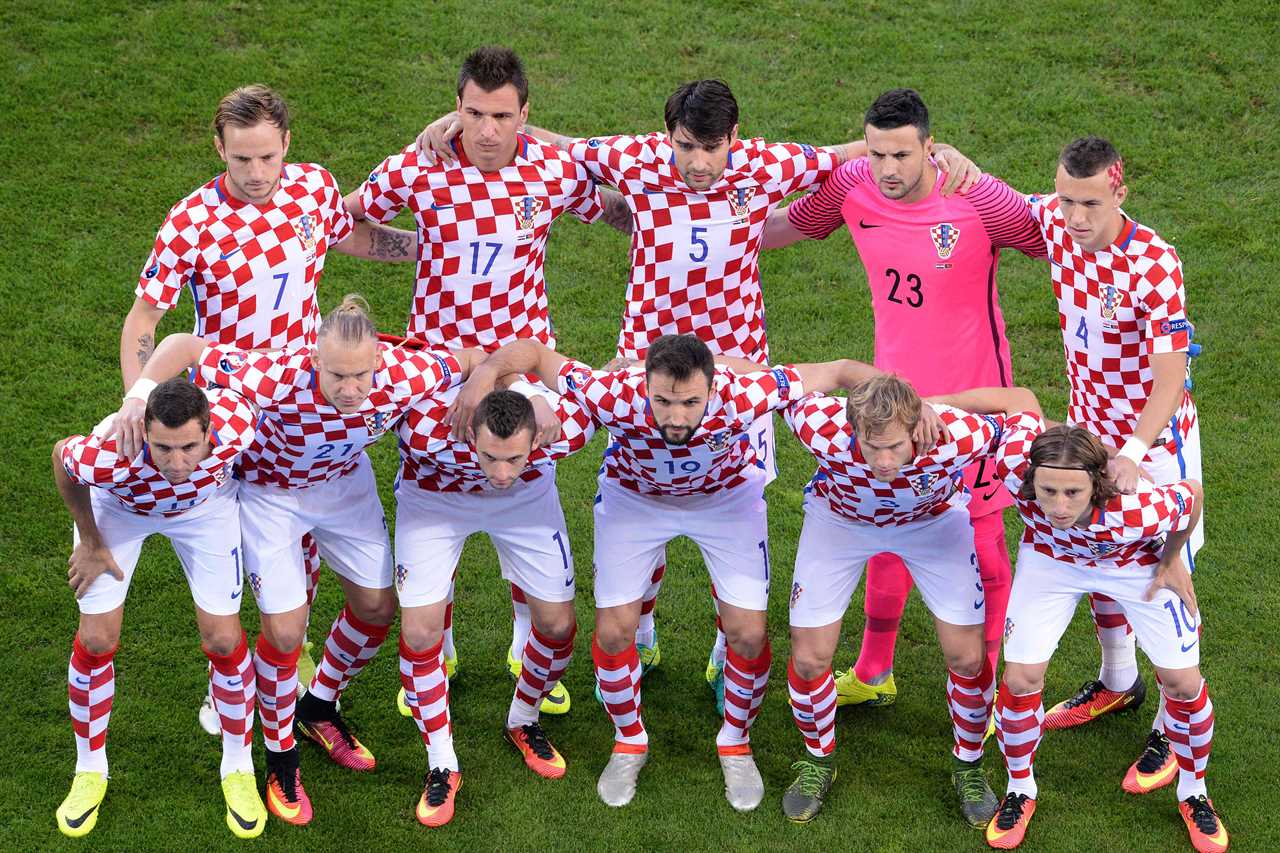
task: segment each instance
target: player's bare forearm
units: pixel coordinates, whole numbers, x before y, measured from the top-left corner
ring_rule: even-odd
[[[867,151],[867,146],[865,140],[855,140],[855,141],[833,146],[824,146],[822,150],[826,151],[834,155],[838,163],[845,163],[859,158],[866,155]]]
[[[567,151],[574,140],[574,138],[555,133],[551,131],[528,124],[526,124],[524,129],[528,133],[538,139],[562,150]]]
[[[764,249],[781,248],[809,238],[789,222],[787,214],[787,207],[776,207],[770,213],[765,226],[762,245]]]
[[[1134,437],[1150,447],[1173,418],[1181,404],[1185,391],[1185,381],[1187,356],[1185,352],[1155,354],[1150,357],[1153,379],[1153,386],[1134,431]]]
[[[851,388],[869,379],[882,374],[880,370],[870,365],[851,359],[842,359],[828,362],[794,365],[795,369],[801,376],[806,392],[829,393],[841,388]]]
[[[336,251],[355,257],[386,262],[400,262],[417,260],[417,233],[363,220],[357,222],[351,235],[334,247]]]
[[[513,374],[535,374],[549,388],[557,388],[559,369],[566,359],[537,341],[522,339],[508,344],[491,354],[477,369],[477,373],[487,377],[496,384],[498,378]]]
[[[1026,411],[1041,414],[1038,400],[1033,392],[1023,387],[984,387],[928,397],[928,402],[951,406],[962,410],[979,414],[1013,413]]]
[[[74,481],[69,477],[61,462],[61,454],[65,443],[65,439],[55,443],[52,458],[52,472],[57,489],[75,524],[82,542],[94,545],[101,544],[101,536],[92,512],[89,487]]]
[[[1184,481],[1191,489],[1193,493],[1193,502],[1190,521],[1184,530],[1171,533],[1167,535],[1161,554],[1161,561],[1162,565],[1167,563],[1179,556],[1183,548],[1190,539],[1195,528],[1199,524],[1203,509],[1204,494],[1203,488],[1199,481],[1193,479],[1189,479]]]
[[[208,344],[204,339],[195,335],[182,333],[167,335],[157,347],[138,378],[150,380],[157,383],[165,381],[180,373],[196,366],[202,353]]]
[[[604,206],[603,221],[620,232],[629,236],[633,229],[633,220],[631,211],[621,193],[611,189],[601,188],[600,193]]]
[[[354,190],[343,197],[344,207],[351,216],[357,221],[362,221],[366,219],[366,214],[364,208],[359,199],[359,190]]]
[[[738,373],[745,373],[762,371],[768,369],[767,366],[745,358],[717,355],[715,357],[715,363],[726,367]]]
[[[157,325],[166,312],[137,297],[123,323],[120,345],[120,362],[123,387],[127,390],[137,379],[153,354],[155,347],[155,333]]]

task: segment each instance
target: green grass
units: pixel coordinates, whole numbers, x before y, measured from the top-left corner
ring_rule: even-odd
[[[570,134],[655,130],[668,92],[684,80],[719,75],[731,83],[743,107],[743,134],[827,144],[858,136],[862,110],[879,91],[903,84],[920,88],[932,110],[936,133],[1024,191],[1050,187],[1058,147],[1086,131],[1111,136],[1127,158],[1132,212],[1179,248],[1203,356],[1196,368],[1210,517],[1197,585],[1207,624],[1203,668],[1213,687],[1218,722],[1209,785],[1241,851],[1278,849],[1273,768],[1280,765],[1274,637],[1280,621],[1258,549],[1275,526],[1278,392],[1275,210],[1280,183],[1274,9],[1251,3],[921,3],[727,2],[713,6],[630,3],[327,3],[319,15],[298,3],[27,3],[0,11],[0,106],[9,129],[0,138],[0,319],[0,505],[0,658],[5,662],[0,720],[11,754],[0,777],[0,849],[71,849],[52,824],[74,764],[64,677],[77,610],[64,582],[69,520],[49,480],[49,449],[57,438],[88,428],[118,403],[118,331],[155,232],[170,205],[218,171],[207,125],[217,98],[235,86],[260,79],[282,90],[295,112],[292,159],[325,163],[347,188],[451,105],[458,62],[478,43],[507,42],[524,56],[532,83],[531,122]],[[590,695],[590,583],[581,583],[579,652],[567,676],[575,710],[546,726],[571,766],[562,783],[534,780],[499,737],[511,685],[502,667],[510,610],[488,542],[472,542],[461,566],[457,623],[463,673],[453,686],[457,747],[467,775],[455,823],[431,835],[412,819],[425,762],[415,729],[390,704],[398,682],[393,647],[384,650],[343,700],[350,718],[380,759],[375,775],[348,775],[305,747],[303,761],[317,819],[303,831],[272,822],[262,842],[276,849],[383,849],[441,842],[471,848],[845,848],[857,850],[979,850],[983,842],[960,823],[948,786],[942,664],[924,607],[912,596],[898,649],[899,702],[889,709],[842,712],[838,729],[840,778],[825,814],[809,828],[786,824],[777,806],[801,744],[785,703],[786,600],[778,591],[771,613],[775,681],[752,738],[769,793],[757,813],[738,816],[724,802],[712,741],[717,725],[700,675],[713,628],[705,574],[691,544],[677,541],[658,614],[665,662],[645,683],[646,717],[655,749],[635,803],[619,812],[598,803],[593,784],[612,740],[609,723]],[[167,544],[147,546],[127,607],[110,741],[112,783],[100,823],[86,844],[95,849],[209,849],[229,845],[217,788],[218,750],[194,720],[205,676],[188,595]],[[1036,766],[1043,791],[1028,850],[1168,850],[1187,844],[1169,790],[1139,800],[1117,786],[1150,721],[1143,711],[1044,741]],[[871,358],[871,322],[864,278],[844,234],[767,255],[762,265],[773,349],[779,359]],[[547,257],[552,310],[564,352],[598,363],[613,352],[627,267],[625,240],[605,226],[557,225]],[[1057,321],[1044,266],[1006,255],[1000,282],[1017,380],[1038,390],[1050,413],[1063,413],[1066,391]],[[412,272],[332,255],[320,297],[326,309],[351,290],[367,294],[384,329],[403,328]],[[799,528],[799,498],[813,462],[790,437],[781,442],[782,477],[769,490],[775,589],[785,592]],[[587,578],[596,444],[561,466],[561,488],[579,568]],[[1047,697],[1061,697],[1093,672],[1097,650],[1082,609],[1049,674]],[[314,638],[341,607],[333,578],[323,581]],[[372,451],[384,487],[394,471],[394,446],[385,442]],[[190,328],[190,299],[163,322],[162,333]],[[846,618],[849,637],[861,635],[860,606]],[[993,755],[989,775],[998,788],[1003,776]]]

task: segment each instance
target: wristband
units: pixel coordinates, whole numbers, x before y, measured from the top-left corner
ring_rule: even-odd
[[[1136,436],[1131,436],[1125,443],[1116,456],[1126,458],[1132,461],[1136,465],[1140,465],[1151,446]]]
[[[128,391],[123,399],[126,401],[130,399],[138,399],[145,403],[147,402],[152,391],[160,384],[153,380],[145,378],[139,378]]]

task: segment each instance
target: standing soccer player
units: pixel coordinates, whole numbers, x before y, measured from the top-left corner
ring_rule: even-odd
[[[929,159],[934,149],[928,111],[917,91],[899,88],[881,94],[866,112],[863,126],[869,155],[841,166],[818,190],[774,214],[765,242],[774,247],[804,238],[824,239],[845,224],[867,272],[875,324],[875,366],[902,375],[924,396],[960,388],[1012,385],[1011,363],[996,283],[1001,248],[1013,248],[1036,258],[1044,254],[1042,239],[1021,195],[989,174],[961,195],[943,195],[943,175]],[[835,679],[839,704],[889,705],[897,697],[892,665],[897,634],[912,579],[902,560],[890,552],[869,559],[865,597],[866,626],[857,663]],[[985,597],[987,657],[992,670],[996,669],[1011,573],[1001,511],[1013,502],[982,457],[964,470],[964,484],[971,494],[969,506]]]
[[[555,338],[548,312],[544,267],[546,246],[553,221],[566,212],[589,224],[601,216],[601,195],[587,170],[560,151],[520,131],[528,115],[528,82],[518,56],[506,47],[483,47],[464,60],[458,77],[456,114],[462,134],[449,143],[450,160],[423,157],[415,143],[385,159],[346,203],[358,219],[388,222],[406,208],[413,214],[419,236],[415,290],[406,334],[435,346],[491,350],[526,337],[554,348]],[[516,623],[507,663],[512,675],[519,678],[519,660],[531,627],[530,612],[520,588],[512,585]],[[565,686],[559,684],[543,706],[550,713],[566,713],[570,702]],[[451,673],[457,663],[448,608],[443,651]]]
[[[1050,659],[1083,594],[1102,593],[1119,604],[1156,669],[1165,697],[1166,728],[1177,762],[1179,809],[1196,851],[1218,853],[1228,848],[1228,834],[1206,793],[1205,773],[1212,745],[1214,710],[1198,666],[1202,625],[1191,578],[1182,554],[1201,515],[1204,492],[1196,479],[1159,486],[1140,480],[1131,494],[1123,494],[1107,471],[1109,460],[1105,446],[1085,428],[1060,425],[1046,431],[1041,418],[1027,412],[1008,419],[995,470],[1014,496],[1026,527],[1018,555],[1005,632],[1005,671],[996,706],[998,740],[1009,774],[1008,791],[986,833],[990,847],[1009,850],[1021,844],[1036,806],[1038,787],[1032,770],[1045,719],[1041,690]],[[989,410],[992,402],[980,399],[981,390],[950,399],[972,409]]]
[[[475,350],[419,352],[381,344],[360,298],[349,295],[322,323],[315,346],[256,354],[189,335],[169,335],[151,358],[139,382],[154,380],[181,369],[194,368],[206,382],[237,390],[262,410],[257,437],[242,459],[241,514],[245,567],[263,619],[255,657],[259,708],[267,750],[267,807],[280,819],[299,826],[312,820],[312,806],[302,784],[294,737],[295,705],[298,731],[319,745],[336,764],[357,771],[374,770],[374,755],[355,738],[336,707],[340,694],[378,652],[395,614],[390,543],[371,464],[363,449],[388,431],[412,404],[459,382],[482,354]],[[314,534],[321,554],[339,576],[347,602],[330,630],[316,677],[300,700],[297,695],[297,664],[308,615],[307,580],[297,543],[305,533]],[[137,404],[127,399],[120,428],[131,431]]]
[[[314,345],[319,319],[317,290],[329,249],[376,260],[407,261],[415,257],[413,233],[351,220],[334,177],[320,165],[285,162],[291,140],[290,113],[284,100],[267,86],[251,85],[236,89],[220,100],[213,119],[214,147],[227,169],[176,204],[165,219],[138,282],[133,303],[121,331],[120,362],[124,389],[133,385],[154,349],[156,328],[161,318],[177,305],[183,291],[189,287],[195,304],[194,335],[246,350]],[[201,723],[213,734],[218,730],[211,689],[200,712]],[[303,542],[310,578],[318,577],[319,556],[309,536]]]
[[[447,676],[443,663],[443,628],[454,577],[465,541],[474,533],[487,533],[498,553],[502,576],[521,590],[531,615],[531,631],[520,653],[518,677],[503,731],[530,769],[546,779],[563,777],[567,765],[540,725],[539,709],[570,663],[576,627],[574,570],[567,531],[555,481],[555,461],[582,448],[594,433],[594,420],[572,399],[554,397],[554,421],[561,436],[550,443],[540,444],[533,406],[546,404],[542,396],[532,402],[513,390],[495,391],[483,398],[474,413],[474,441],[452,440],[448,414],[456,395],[452,390],[423,400],[408,411],[398,427],[402,464],[396,487],[396,585],[401,608],[400,672],[406,698],[427,749],[429,774],[415,813],[424,826],[439,827],[451,821],[462,778],[454,749]],[[467,435],[466,425],[455,430]]]
[[[1174,249],[1150,229],[1128,218],[1120,207],[1127,196],[1121,157],[1108,140],[1086,136],[1067,145],[1059,159],[1053,196],[1032,199],[1031,209],[1039,224],[1049,256],[1070,385],[1068,423],[1086,428],[1115,454],[1109,470],[1121,492],[1132,493],[1141,470],[1158,486],[1201,477],[1201,450],[1197,410],[1186,384],[1193,326],[1188,319],[1180,259]],[[1134,633],[1121,607],[1100,590],[1089,596],[1103,653],[1099,678],[1085,683],[1077,695],[1052,707],[1045,717],[1045,728],[1060,729],[1084,724],[1104,714],[1138,706],[1146,690],[1137,668]],[[1145,749],[1125,778],[1123,788],[1132,793],[1145,793],[1172,782],[1177,775],[1166,723],[1158,706]],[[1182,560],[1194,572],[1194,556],[1203,542],[1203,521],[1194,524]]]
[[[966,507],[971,495],[962,485],[962,471],[997,449],[1002,421],[939,405],[930,406],[941,420],[939,440],[918,454],[913,438],[923,407],[914,389],[897,375],[876,377],[852,389],[847,401],[813,395],[786,408],[783,415],[800,442],[818,458],[819,467],[806,491],[804,525],[800,537],[790,598],[790,618],[793,652],[788,671],[793,716],[805,740],[807,754],[793,765],[800,773],[783,798],[783,813],[793,821],[806,822],[817,815],[834,780],[836,686],[831,667],[845,611],[867,560],[884,552],[904,560],[934,620],[948,671],[946,693],[954,731],[952,780],[967,822],[985,827],[999,804],[982,771],[983,742],[991,714],[996,671],[984,648],[985,594],[974,545],[974,530]],[[1000,389],[1007,410],[1038,409],[1034,396],[1022,388]]]
[[[613,438],[600,477],[595,507],[595,576],[596,630],[591,649],[606,711],[615,725],[615,747],[596,787],[603,802],[619,808],[633,798],[639,772],[648,759],[648,735],[640,715],[640,662],[634,638],[651,571],[669,540],[685,534],[699,546],[713,580],[728,645],[725,668],[726,696],[722,725],[716,739],[728,802],[741,812],[757,807],[765,787],[751,753],[749,733],[764,697],[772,655],[765,627],[769,579],[769,559],[763,486],[765,473],[757,445],[750,438],[753,423],[803,395],[805,389],[827,391],[865,379],[875,370],[853,361],[763,368],[740,359],[723,359],[745,373],[717,365],[709,347],[694,335],[662,336],[650,346],[644,365],[605,372],[566,358],[534,342],[521,341],[503,348],[479,369],[476,391],[484,392],[498,375],[532,372],[583,407]]]
[[[68,670],[68,698],[78,754],[72,789],[55,813],[59,831],[76,838],[94,829],[108,781],[106,739],[115,690],[114,658],[119,642],[125,600],[145,538],[157,532],[171,541],[191,588],[202,647],[212,666],[211,678],[222,739],[221,785],[226,805],[226,825],[239,838],[260,836],[266,823],[266,812],[257,791],[251,753],[256,676],[239,616],[242,574],[240,529],[233,464],[254,438],[255,411],[238,395],[226,390],[203,391],[181,377],[155,387],[144,406],[142,454],[131,460],[108,435],[109,419],[87,436],[74,436],[57,442],[53,455],[53,479],[75,523],[75,544],[68,575],[81,614]]]

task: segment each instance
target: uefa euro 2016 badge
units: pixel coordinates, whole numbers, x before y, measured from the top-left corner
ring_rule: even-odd
[[[756,187],[742,187],[729,190],[727,197],[735,224],[745,219],[749,213],[750,203],[754,196]]]
[[[1101,305],[1101,315],[1103,320],[1110,320],[1114,318],[1121,299],[1121,294],[1114,285],[1107,285],[1102,288],[1100,293]]]
[[[544,206],[542,200],[531,196],[525,196],[518,199],[513,200],[513,210],[517,223],[518,232],[516,238],[516,242],[524,242],[533,238],[533,230],[535,226],[536,218]]]
[[[789,603],[789,608],[794,608],[803,591],[803,586],[798,582],[793,582]]]
[[[382,412],[375,412],[365,415],[364,419],[366,428],[371,436],[380,434],[386,430],[388,419],[386,414]]]
[[[408,570],[402,563],[397,563],[395,567],[395,583],[398,591],[403,591],[404,586],[407,578]]]
[[[319,229],[316,220],[308,214],[304,214],[293,225],[295,233],[305,249],[308,261],[314,259],[315,250],[319,237]]]
[[[944,260],[949,258],[953,252],[960,237],[960,230],[951,223],[943,222],[935,225],[929,230],[939,258]]]
[[[590,375],[588,371],[578,368],[570,370],[565,377],[565,381],[566,387],[570,390],[577,390],[583,388],[590,378]]]
[[[936,475],[929,473],[922,473],[921,475],[910,481],[913,489],[917,496],[923,496],[929,493],[937,478]]]

